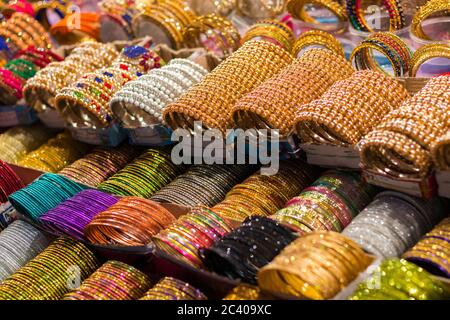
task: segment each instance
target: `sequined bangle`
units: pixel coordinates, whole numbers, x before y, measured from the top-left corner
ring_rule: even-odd
[[[410,77],[415,77],[420,69],[420,67],[428,61],[434,58],[445,58],[450,59],[450,45],[437,43],[431,43],[433,44],[428,44],[421,47],[413,54],[411,62],[411,68],[409,74]]]
[[[296,239],[296,236],[288,229],[277,222],[265,217],[249,217],[243,222],[241,226],[214,243],[214,245],[208,248],[204,248],[200,250],[203,263],[209,270],[233,279],[240,279],[247,283],[256,284],[256,277],[258,270],[269,263],[283,248]]]
[[[213,14],[198,17],[185,27],[183,34],[184,42],[188,47],[193,48],[205,47],[208,51],[212,51],[221,58],[227,57],[239,47],[240,43],[240,34],[234,25],[226,18]]]
[[[17,191],[9,196],[9,201],[18,212],[31,218],[36,221],[43,214],[59,205],[62,202],[70,198],[82,190],[87,188],[61,176],[51,173],[46,173],[41,176],[23,189]]]
[[[330,231],[341,232],[370,202],[373,198],[376,192],[373,187],[366,183],[359,174],[336,171],[329,171],[324,174],[309,187],[305,189],[297,196],[293,198],[286,204],[286,208],[277,211],[271,218],[285,225],[299,234],[304,234],[316,231]]]
[[[140,300],[207,300],[207,298],[200,290],[195,288],[189,284],[183,281],[174,278],[168,277],[163,277],[156,285],[146,292]]]
[[[117,244],[125,246],[144,246],[150,243],[152,237],[168,226],[177,219],[167,210],[159,204],[153,201],[134,197],[123,197],[118,202],[94,217],[85,228],[84,232],[87,239],[94,243],[105,244]]]
[[[221,237],[230,232],[231,228],[225,221],[212,211],[205,207],[195,207],[187,214],[180,217],[177,221],[167,228],[163,230],[153,237],[153,242],[159,250],[174,257],[176,259],[195,267],[203,267],[200,255],[199,249],[209,247]]]
[[[446,111],[449,107],[449,101],[444,97],[450,86],[450,77],[442,76],[431,79],[423,89],[410,99],[406,100],[401,107],[391,111],[377,128],[366,135],[358,144],[362,163],[365,168],[395,177],[424,177],[430,174],[432,166],[432,160],[430,152],[430,148],[438,138],[446,133]]]
[[[33,125],[31,126],[21,126],[12,128],[1,134],[0,135],[0,159],[8,163],[17,164],[20,159],[33,150],[37,149],[52,136],[48,129],[40,125]]]
[[[151,200],[164,203],[173,203],[187,207],[194,207],[198,205],[204,205],[210,207],[223,200],[232,187],[246,178],[257,169],[255,167],[242,165],[194,165],[187,172],[179,176],[167,186],[163,188],[151,197]]]
[[[294,160],[281,161],[279,171],[274,175],[268,176],[257,173],[251,176],[242,183],[232,188],[223,201],[211,208],[212,210],[224,219],[238,222],[242,222],[248,217],[255,215],[262,216],[269,216],[283,208],[287,201],[297,195],[314,180],[316,174],[311,167],[302,161]]]
[[[345,57],[344,49],[341,43],[331,34],[327,32],[320,30],[311,30],[303,33],[300,36],[293,45],[293,55],[298,58],[307,50],[314,47],[322,47],[327,49],[333,52],[338,55]]]
[[[380,266],[374,271],[369,279],[358,285],[357,289],[353,293],[349,298],[351,300],[437,300],[449,298],[445,289],[442,285],[432,278],[430,274],[421,268],[405,260],[393,259],[389,259],[382,262]]]
[[[412,247],[420,238],[424,234],[431,229],[433,225],[439,221],[444,211],[439,200],[428,201],[393,192],[386,192],[378,195],[376,199],[365,208],[350,224],[342,233],[356,242],[366,251],[370,253],[383,258],[396,257],[400,257],[407,249]]]
[[[434,274],[448,278],[450,278],[450,218],[446,218],[437,225],[433,230],[428,233],[413,247],[405,253],[402,257],[409,261],[419,265]]]
[[[381,71],[390,74],[384,67],[377,62],[373,55],[373,51],[379,52],[387,58],[393,70],[392,76],[400,77],[408,75],[412,67],[411,58],[412,54],[406,43],[397,36],[388,32],[379,32],[370,35],[357,46],[351,53],[350,59],[357,70],[361,70],[368,69]]]
[[[338,233],[332,232],[313,232],[299,238],[286,247],[271,263],[259,270],[257,277],[259,287],[270,292],[292,295],[297,297],[317,300],[330,299],[338,293],[368,267],[372,260],[356,243]]]
[[[423,5],[419,7],[419,8],[415,13],[412,20],[410,29],[412,34],[418,38],[425,40],[432,40],[424,31],[422,27],[424,21],[433,15],[442,12],[448,12],[450,9],[450,3],[445,0],[430,0]]]
[[[141,297],[149,288],[151,284],[148,276],[139,270],[122,262],[112,260],[106,262],[82,283],[80,287],[75,290],[64,295],[63,300],[135,300]]]
[[[44,172],[49,172],[56,173],[82,156],[86,153],[88,147],[85,145],[72,139],[71,135],[67,132],[64,132],[49,140],[40,147],[24,156],[18,163],[20,165],[24,167],[30,168]]]
[[[450,133],[447,133],[441,137],[434,143],[433,143],[431,151],[432,151],[432,155],[434,163],[440,170],[446,171],[450,171]]]
[[[1,160],[0,161],[0,204],[7,202],[9,195],[20,189],[24,187],[24,184],[14,171],[10,168],[8,164]]]
[[[109,178],[123,168],[135,158],[138,154],[137,150],[127,144],[114,148],[98,147],[82,158],[67,166],[58,173],[74,181],[91,187],[95,187]]]
[[[337,82],[320,98],[298,108],[293,120],[297,134],[304,143],[331,144],[331,145],[354,146],[367,134],[379,126],[389,112],[399,108],[410,96],[404,86],[396,80],[386,75],[373,71],[368,70],[356,72],[348,78]]]
[[[235,127],[246,129],[255,128],[266,129],[278,129],[281,136],[286,137],[291,133],[294,125],[295,112],[300,106],[320,97],[335,82],[349,77],[354,71],[350,64],[342,57],[324,49],[311,49],[279,73],[267,80],[244,96],[231,108]]]
[[[104,182],[98,185],[98,189],[109,193],[125,196],[134,196],[148,198],[169,183],[184,171],[184,167],[173,164],[168,153],[165,151],[154,149],[149,149],[131,163],[110,178]]]
[[[166,107],[163,112],[163,117],[166,123],[174,129],[181,127],[192,130],[194,129],[194,121],[201,120],[205,128],[217,128],[225,133],[225,129],[230,122],[230,115],[233,105],[243,96],[265,80],[273,76],[292,61],[292,55],[281,47],[267,41],[252,40],[247,42],[217,67],[198,84],[186,92],[175,102]],[[227,79],[226,83],[222,79]]]
[[[0,253],[2,258],[0,265],[0,281],[4,280],[22,267],[29,261],[34,258],[47,247],[49,241],[42,232],[26,222],[24,221],[18,220],[13,222],[4,230],[0,234]]]
[[[308,4],[313,5],[317,5],[325,8],[329,11],[334,14],[340,23],[346,22],[348,18],[347,13],[344,6],[336,1],[328,0],[287,0],[286,7],[288,11],[294,18],[299,19],[305,22],[315,24],[317,25],[321,23],[311,16],[306,12],[305,8]]]
[[[0,298],[7,300],[57,300],[63,297],[70,289],[69,285],[72,278],[70,276],[72,273],[73,281],[83,281],[99,267],[99,262],[92,252],[83,244],[67,238],[58,238],[36,257],[0,284]],[[44,274],[48,276],[41,276]]]

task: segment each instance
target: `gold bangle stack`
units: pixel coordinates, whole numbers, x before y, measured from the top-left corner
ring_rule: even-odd
[[[188,2],[190,7],[199,15],[216,14],[223,16],[228,16],[235,7],[236,5],[236,0],[189,0]]]
[[[448,95],[450,88],[450,77],[442,76],[431,79],[424,88],[413,97],[405,102],[401,107],[389,113],[377,127],[362,139],[358,145],[362,162],[365,168],[373,170],[379,173],[401,178],[421,178],[429,175],[432,167],[432,160],[430,152],[431,146],[435,144],[438,138],[446,134],[450,124],[450,102]]]
[[[133,30],[136,35],[137,25],[141,20],[148,21],[160,27],[169,38],[173,48],[178,49],[182,48],[184,44],[183,32],[188,25],[193,22],[196,16],[192,10],[181,1],[177,0],[165,0],[161,1],[141,1],[139,7],[140,14],[136,15],[133,19]]]
[[[262,300],[261,296],[261,292],[259,288],[256,286],[254,286],[246,284],[240,284],[232,289],[224,298],[223,300],[232,300],[236,301],[241,300]]]
[[[279,15],[282,14],[285,8],[285,4],[286,0],[236,0],[236,11],[242,16],[246,16],[253,19],[261,19],[274,18]]]
[[[269,79],[239,100],[232,110],[232,115],[236,126],[243,129],[255,128],[264,129],[278,129],[281,136],[288,136],[294,127],[294,121],[295,111],[302,105],[320,97],[335,82],[349,77],[353,72],[351,65],[343,58],[326,49],[311,49],[277,75]]]
[[[204,47],[215,53],[221,58],[229,56],[233,52],[238,49],[240,42],[240,34],[236,28],[227,18],[219,16],[215,14],[211,14],[198,17],[187,26],[184,30],[183,36],[185,45],[190,48],[195,48]]]
[[[450,171],[450,130],[445,135],[439,138],[432,146],[431,150],[434,164],[436,165],[438,169],[445,171]]]
[[[251,40],[247,42],[217,67],[209,74],[204,77],[202,81],[182,95],[176,102],[169,105],[163,110],[163,117],[166,123],[174,129],[181,128],[193,130],[195,121],[202,121],[203,127],[220,129],[224,134],[227,127],[231,125],[231,114],[232,108],[241,97],[266,80],[272,77],[292,62],[291,54],[279,46],[266,41]]]
[[[24,87],[23,91],[26,102],[38,112],[41,112],[49,108],[56,109],[55,96],[58,91],[72,83],[85,74],[108,65],[117,57],[118,52],[113,45],[90,42],[82,44],[73,50],[70,54],[64,61],[51,63],[45,68],[37,72],[35,76],[27,81]]]
[[[345,57],[344,49],[342,45],[334,36],[327,32],[320,30],[311,30],[301,34],[301,35],[295,42],[293,46],[293,53],[294,57],[299,57],[299,54],[303,52],[307,48],[320,46],[329,50],[340,56]]]
[[[419,70],[422,65],[431,59],[436,58],[445,58],[450,59],[450,44],[446,44],[432,43],[433,44],[428,44],[421,47],[414,53],[411,62],[410,77],[416,77]]]
[[[439,12],[450,12],[450,1],[446,0],[430,0],[420,7],[413,17],[410,29],[412,34],[417,37],[424,40],[433,40],[427,35],[425,33],[422,28],[422,23],[429,17]]]
[[[319,22],[310,16],[308,14],[305,10],[305,5],[310,4],[321,6],[327,9],[333,13],[339,20],[339,21],[344,22],[348,20],[347,13],[345,7],[336,1],[330,0],[288,0],[286,6],[289,13],[295,18],[303,21],[309,23],[315,24],[319,24]]]
[[[270,263],[258,271],[258,284],[260,288],[268,291],[290,295],[297,297],[317,300],[330,299],[343,289],[368,267],[372,260],[357,244],[339,233],[329,231],[327,232],[315,232],[302,236],[289,245]]]
[[[291,53],[294,40],[294,34],[290,27],[284,23],[278,20],[274,19],[266,19],[258,22],[250,27],[244,35],[241,41],[242,44],[252,39],[257,40],[265,40],[273,42],[281,46]]]
[[[304,143],[311,143],[341,145],[356,145],[361,139],[378,125],[389,112],[399,108],[402,103],[410,97],[404,86],[392,78],[376,71],[365,70],[354,73],[350,78],[337,82],[320,98],[306,105],[301,106],[294,118],[294,122],[297,134]]]

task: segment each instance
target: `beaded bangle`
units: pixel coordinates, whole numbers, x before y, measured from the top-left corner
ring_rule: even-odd
[[[256,275],[259,269],[267,264],[285,247],[290,243],[295,240],[296,236],[287,229],[273,220],[263,217],[250,217],[245,220],[241,226],[214,243],[214,245],[206,249],[201,249],[202,259],[205,266],[210,270],[233,279],[241,279],[250,284],[256,284]]]
[[[176,220],[172,214],[158,203],[148,200],[135,197],[124,197],[111,207],[95,216],[85,228],[85,235],[87,239],[94,243],[107,244],[117,244],[127,246],[145,246],[150,242],[152,237]]]
[[[180,280],[169,277],[163,277],[157,284],[144,294],[144,296],[139,300],[207,300],[207,297],[199,290],[195,288],[189,284]]]
[[[99,262],[92,252],[83,244],[67,238],[58,238],[40,254],[15,273],[0,284],[0,299],[5,300],[57,300],[63,297],[70,289],[71,281],[82,281],[95,271],[99,266]],[[73,278],[71,278],[71,272],[73,272]]]
[[[295,42],[293,45],[293,55],[298,58],[303,52],[309,48],[318,46],[323,47],[343,57],[345,57],[344,49],[341,43],[331,34],[327,32],[320,30],[311,30],[303,33],[301,35]]]
[[[194,207],[199,205],[212,206],[223,200],[232,187],[246,178],[257,169],[251,166],[239,165],[197,165],[191,167],[187,172],[179,176],[172,182],[152,196],[151,199],[158,202],[178,204],[187,207]]]
[[[446,0],[430,0],[420,7],[415,13],[412,20],[410,29],[412,34],[417,37],[424,40],[433,40],[427,35],[426,35],[422,28],[423,22],[429,17],[437,13],[442,12],[448,12],[450,9],[450,3]]]
[[[436,58],[443,58],[450,59],[450,45],[444,44],[435,43],[433,44],[428,44],[421,47],[416,51],[412,57],[411,63],[411,67],[409,75],[411,77],[416,77],[417,74],[421,66],[431,59]]]
[[[18,163],[20,165],[24,167],[31,168],[44,172],[51,172],[56,173],[85,154],[87,150],[87,146],[77,141],[73,140],[70,134],[66,132],[64,132],[51,139],[37,149],[24,156]]]
[[[359,285],[355,291],[348,299],[353,300],[435,300],[448,298],[448,295],[442,285],[437,282],[423,269],[405,260],[394,259],[390,259],[384,261],[373,273],[369,279]]]
[[[432,146],[432,150],[431,148],[433,160],[436,166],[441,170],[446,171],[450,171],[450,134],[448,133],[447,133],[436,141]]]
[[[286,6],[288,11],[294,18],[299,19],[305,22],[315,24],[320,24],[317,20],[312,17],[306,12],[305,7],[307,4],[311,4],[320,6],[325,8],[332,12],[341,23],[347,21],[347,13],[344,7],[336,1],[328,0],[288,0]]]
[[[369,204],[375,194],[374,188],[367,184],[358,174],[335,171],[329,171],[321,177],[309,187],[303,190],[301,194],[287,202],[286,207],[276,212],[271,218],[285,225],[300,234],[309,233],[313,231],[333,231],[340,232],[360,213],[363,208]]]
[[[150,280],[147,275],[135,268],[122,262],[112,260],[105,263],[88,278],[84,280],[80,287],[74,291],[66,294],[62,300],[135,300],[141,297],[150,286]]]
[[[394,257],[400,257],[407,249],[412,247],[420,238],[423,234],[431,229],[431,227],[441,219],[443,210],[439,200],[429,201],[414,198],[394,192],[386,192],[378,195],[376,199],[359,214],[342,233],[352,239],[368,252],[383,258]]]
[[[377,72],[367,70],[356,72],[349,78],[337,82],[320,98],[299,108],[294,118],[294,124],[297,133],[304,143],[313,143],[339,145],[355,145],[367,134],[381,123],[386,115],[391,111],[399,108],[401,104],[409,98],[409,94],[403,85],[390,77]]]
[[[0,253],[2,257],[2,260],[0,264],[0,281],[4,280],[22,267],[29,261],[34,258],[47,247],[49,241],[43,233],[26,222],[18,220],[13,222],[4,230],[0,234]]]
[[[324,49],[310,49],[302,57],[296,60],[277,75],[269,79],[241,98],[232,109],[232,116],[236,127],[244,129],[255,128],[265,129],[270,128],[278,129],[281,136],[285,137],[290,134],[294,126],[293,122],[296,110],[302,105],[320,97],[335,82],[349,77],[353,72],[352,67],[344,58]]]
[[[294,40],[294,34],[291,28],[286,24],[275,19],[265,19],[258,22],[250,27],[246,32],[241,40],[241,44],[251,40],[266,40],[272,42],[281,46],[291,53]]]
[[[149,149],[131,163],[110,178],[104,182],[98,185],[98,189],[107,192],[118,195],[127,196],[136,196],[148,198],[170,182],[183,172],[184,167],[175,165],[172,162],[169,154],[164,151],[153,149]]]
[[[259,270],[257,277],[259,287],[266,291],[292,295],[302,298],[307,298],[317,300],[328,299],[334,296],[358,276],[358,274],[366,269],[372,260],[356,243],[338,233],[332,232],[313,232],[299,238],[286,247],[271,263]]]
[[[247,42],[217,67],[198,84],[186,92],[175,102],[166,107],[163,112],[163,117],[166,123],[175,130],[180,126],[193,130],[193,120],[201,120],[206,128],[218,128],[225,134],[225,129],[230,121],[230,115],[232,107],[241,97],[288,65],[292,60],[291,54],[279,46],[269,42],[252,40]],[[223,82],[225,77],[227,81]]]
[[[0,161],[0,204],[7,202],[9,195],[20,189],[24,187],[24,185],[20,178],[16,174],[9,166],[8,164],[1,160]]]
[[[311,167],[301,161],[281,161],[278,173],[271,176],[267,176],[259,174],[255,174],[251,176],[242,183],[232,188],[223,201],[211,208],[212,210],[224,219],[242,222],[248,217],[255,215],[262,216],[269,216],[273,214],[284,206],[288,200],[297,195],[307,186],[312,182],[316,174]]]
[[[62,202],[70,198],[82,190],[87,188],[66,178],[52,173],[45,173],[26,187],[19,190],[9,196],[9,201],[18,212],[31,218],[36,221],[43,214],[59,205]]]
[[[371,69],[372,70],[379,70],[389,74],[376,60],[373,55],[373,50],[374,50],[384,55],[389,61],[393,69],[393,75],[399,77],[407,75],[410,71],[413,65],[411,59],[411,53],[406,43],[397,36],[388,32],[379,32],[370,35],[367,39],[363,40],[351,53],[350,59],[357,70]]]

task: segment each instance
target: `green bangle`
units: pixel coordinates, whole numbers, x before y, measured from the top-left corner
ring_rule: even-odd
[[[27,80],[31,78],[35,75],[37,71],[35,65],[29,61],[24,59],[16,59],[9,61],[4,67],[4,68],[9,70],[21,78],[25,80]]]

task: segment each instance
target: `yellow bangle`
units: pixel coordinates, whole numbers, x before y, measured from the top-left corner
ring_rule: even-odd
[[[287,5],[287,10],[293,17],[301,20],[308,23],[319,24],[319,22],[307,14],[304,7],[308,4],[312,4],[321,6],[327,9],[336,15],[337,18],[342,22],[347,21],[347,15],[345,7],[341,5],[337,2],[330,0],[288,0]]]
[[[344,57],[345,55],[344,49],[341,43],[331,34],[321,30],[311,30],[302,34],[297,40],[294,44],[293,53],[294,57],[298,57],[298,54],[304,49],[311,46],[320,46],[324,47],[337,54]]]
[[[410,77],[415,77],[420,67],[427,61],[433,58],[441,58],[439,57],[450,59],[450,45],[437,43],[433,43],[431,44],[425,45],[418,49],[413,55],[411,62]]]
[[[421,39],[426,40],[433,40],[425,34],[422,28],[422,23],[429,17],[434,14],[438,12],[445,11],[450,11],[450,1],[446,0],[429,0],[425,5],[421,6],[414,16],[411,25],[411,33],[415,36]]]

